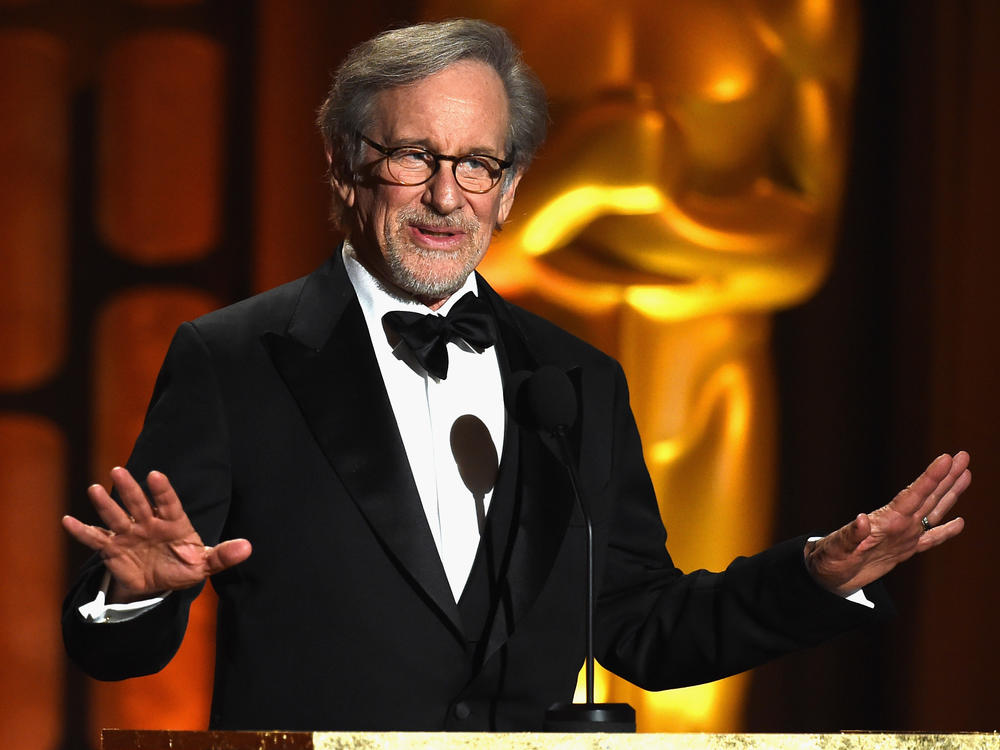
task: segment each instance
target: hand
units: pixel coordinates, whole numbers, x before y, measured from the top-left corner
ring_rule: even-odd
[[[107,528],[87,525],[69,515],[62,518],[63,528],[77,540],[100,554],[113,579],[109,602],[129,602],[196,585],[209,576],[246,560],[253,549],[246,539],[233,539],[211,547],[205,546],[193,527],[167,477],[154,470],[147,477],[150,499],[126,469],[117,466],[110,474],[125,508],[120,507],[102,486],[95,484],[87,489],[90,501]]]
[[[939,545],[960,533],[964,527],[964,520],[959,517],[938,525],[971,482],[968,453],[962,451],[953,456],[945,454],[936,458],[913,483],[896,495],[890,503],[869,514],[860,514],[850,523],[822,539],[806,544],[805,555],[807,568],[820,585],[844,597],[873,582],[913,555]],[[925,531],[922,522],[925,517],[931,529]]]

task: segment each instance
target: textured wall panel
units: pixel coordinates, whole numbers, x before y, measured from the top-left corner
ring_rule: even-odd
[[[0,31],[0,109],[4,121],[0,133],[0,333],[0,389],[15,389],[39,385],[54,374],[65,356],[67,253],[66,245],[67,115],[67,83],[65,50],[59,40],[40,31]]]
[[[104,238],[123,257],[146,265],[161,265],[199,258],[212,249],[220,233],[220,192],[222,165],[222,125],[224,114],[224,56],[221,47],[206,37],[188,33],[158,32],[136,35],[116,45],[108,55],[102,72],[99,133],[99,227]]]
[[[109,301],[99,314],[94,349],[94,397],[96,420],[94,427],[94,481],[107,482],[110,468],[124,463],[140,430],[156,376],[174,332],[179,324],[221,306],[209,295],[196,289],[161,287],[139,287],[120,294]]]
[[[63,676],[63,651],[59,627],[61,598],[63,594],[64,538],[58,521],[64,510],[65,446],[61,432],[48,421],[33,415],[0,414],[0,501],[3,510],[0,525],[0,566],[5,580],[0,590],[0,664],[0,747],[22,750],[49,750],[57,745],[61,723]]]
[[[349,48],[377,30],[384,19],[373,20],[373,12],[358,4],[348,9],[339,4],[291,3],[280,0],[260,0],[258,10],[255,164],[256,173],[254,287],[262,291],[312,271],[335,248],[340,236],[328,222],[331,190],[323,177],[326,166],[321,137],[313,123],[315,112],[327,93],[330,75]],[[332,28],[342,29],[342,33],[330,34]]]

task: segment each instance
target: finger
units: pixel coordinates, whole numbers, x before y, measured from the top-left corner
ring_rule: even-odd
[[[944,479],[939,487],[939,496],[943,496],[958,480],[964,474],[969,471],[969,465],[970,461],[968,453],[961,451],[954,458],[952,467],[947,477]]]
[[[221,543],[209,549],[206,558],[206,564],[210,575],[220,572],[244,561],[249,557],[252,551],[252,544],[247,539],[233,539]]]
[[[97,552],[107,545],[112,537],[111,532],[86,524],[71,516],[66,515],[61,520],[63,528],[77,541]]]
[[[98,515],[110,530],[118,534],[126,533],[131,529],[132,520],[128,512],[112,499],[104,487],[98,484],[93,484],[87,490],[87,495]]]
[[[185,513],[179,498],[166,475],[161,472],[153,470],[147,476],[147,486],[156,509],[156,515],[163,520],[174,521],[179,520],[184,517]]]
[[[972,478],[970,470],[966,469],[957,479],[951,489],[947,491],[937,504],[926,513],[926,517],[932,526],[937,526],[952,508],[962,493],[970,486]]]
[[[922,552],[937,546],[955,537],[963,531],[965,523],[963,518],[959,517],[949,521],[948,523],[937,526],[922,534],[919,538],[917,545],[917,552]]]
[[[922,498],[926,497],[934,492],[942,482],[946,481],[954,463],[954,458],[948,454],[942,454],[932,461],[927,467],[908,488],[912,493],[918,495]]]
[[[933,508],[941,501],[967,471],[969,460],[968,454],[963,451],[957,454],[953,459],[949,472],[938,484],[923,502],[921,508],[917,510],[917,514],[921,516],[928,515]]]
[[[127,469],[120,467],[114,467],[111,472],[112,481],[125,508],[134,522],[146,523],[152,519],[154,515],[150,502],[142,488]]]
[[[948,454],[942,454],[929,464],[927,468],[906,488],[897,494],[890,503],[891,508],[902,515],[915,515],[948,475],[954,459]]]

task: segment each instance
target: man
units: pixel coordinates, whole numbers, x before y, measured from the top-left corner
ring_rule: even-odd
[[[515,373],[553,366],[569,375],[579,413],[569,438],[593,518],[600,583],[596,650],[604,665],[642,686],[659,689],[717,679],[870,620],[888,607],[877,586],[860,591],[907,557],[949,539],[963,529],[961,519],[940,523],[969,482],[968,455],[942,456],[892,502],[818,541],[792,540],[752,558],[737,560],[723,574],[681,574],[670,561],[620,368],[613,360],[539,318],[504,302],[473,271],[510,210],[519,180],[543,136],[544,96],[503,30],[482,22],[461,20],[389,31],[355,49],[339,71],[321,113],[337,216],[348,233],[344,247],[310,276],[181,326],[167,355],[129,465],[111,472],[122,507],[97,485],[88,491],[106,530],[65,518],[66,530],[98,552],[67,599],[63,628],[69,653],[92,675],[109,680],[157,671],[171,658],[183,635],[189,604],[210,574],[219,597],[216,679],[211,718],[213,728],[526,730],[540,728],[546,707],[571,697],[583,656],[584,529],[566,472],[534,429],[516,423],[504,406],[503,389]]]

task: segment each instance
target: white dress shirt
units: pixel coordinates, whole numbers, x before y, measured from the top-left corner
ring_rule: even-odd
[[[474,561],[480,538],[480,522],[488,509],[492,493],[492,481],[468,487],[462,476],[495,476],[503,444],[505,417],[501,376],[494,346],[479,353],[467,345],[450,342],[447,346],[449,362],[447,379],[437,380],[414,361],[407,346],[383,326],[382,315],[395,310],[432,313],[424,304],[394,295],[358,262],[351,247],[345,243],[344,256],[347,273],[357,294],[426,518],[456,601],[460,598]],[[479,295],[475,275],[470,275],[464,285],[435,312],[443,316],[469,291]]]

